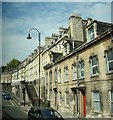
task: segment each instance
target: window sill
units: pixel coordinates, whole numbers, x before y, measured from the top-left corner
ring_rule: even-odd
[[[113,117],[113,114],[112,113],[108,115],[111,117]]]
[[[61,84],[61,81],[58,81],[58,84]]]
[[[113,74],[113,71],[110,71],[105,74],[108,75]]]
[[[70,82],[69,81],[69,80],[65,80],[64,83]]]
[[[97,77],[99,76],[99,74],[95,74],[95,75],[90,76],[90,78]]]
[[[69,108],[69,105],[67,104],[64,106],[67,108]]]
[[[102,114],[102,112],[96,111],[93,112],[97,114]]]
[[[79,78],[79,80],[84,80],[85,78],[86,77],[83,77]]]
[[[72,81],[76,81],[77,79],[78,78],[73,78]]]

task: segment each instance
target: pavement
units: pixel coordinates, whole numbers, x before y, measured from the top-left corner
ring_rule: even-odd
[[[113,118],[77,118],[77,116],[75,116],[68,112],[67,114],[67,112],[59,111],[58,111],[62,116],[65,120],[71,120],[69,119],[74,120],[113,120]],[[30,109],[32,105],[28,104],[23,104],[23,101],[19,98],[15,96],[14,99],[15,103],[16,101],[19,107],[20,106],[23,111],[27,113],[28,113],[28,112]]]
[[[22,110],[23,108],[24,112],[28,113],[28,112],[30,109],[32,105],[28,104],[24,104],[24,101],[15,95],[13,94],[14,101],[18,104],[17,105],[21,107]],[[77,117],[72,115],[72,114],[66,112],[58,111],[62,116],[64,118],[77,118]]]

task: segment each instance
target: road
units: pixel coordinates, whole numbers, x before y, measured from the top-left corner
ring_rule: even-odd
[[[27,113],[22,110],[17,104],[14,100],[6,100],[2,99],[2,107],[3,115],[2,120],[27,120]],[[64,116],[64,120],[113,120],[112,118],[65,118]]]
[[[18,120],[22,119],[23,120],[27,120],[27,113],[22,110],[19,106],[17,106],[16,102],[13,100],[6,100],[2,99],[2,113],[3,111],[2,116],[2,120],[10,120],[8,119],[14,120]]]

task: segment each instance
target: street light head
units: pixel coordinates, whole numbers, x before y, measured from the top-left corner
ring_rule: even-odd
[[[27,39],[29,40],[33,38],[29,35],[31,34],[29,32]]]

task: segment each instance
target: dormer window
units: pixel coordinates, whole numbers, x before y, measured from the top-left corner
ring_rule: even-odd
[[[70,45],[68,43],[64,45],[64,51],[65,55],[69,54],[70,50]]]
[[[88,40],[91,41],[95,38],[94,31],[94,26],[92,25],[88,30]]]
[[[53,62],[53,52],[51,50],[48,55],[50,56],[50,61]]]

